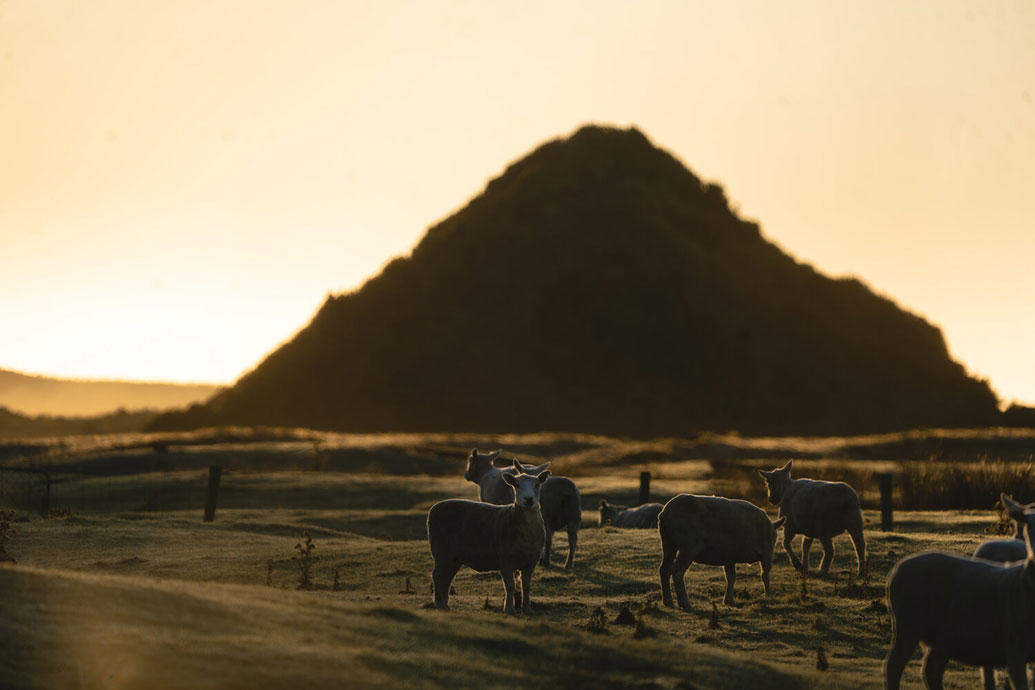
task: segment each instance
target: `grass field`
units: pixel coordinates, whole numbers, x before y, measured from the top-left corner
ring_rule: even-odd
[[[200,521],[206,473],[181,457],[177,470],[83,476],[54,494],[57,515],[45,519],[23,512],[6,547],[18,564],[0,567],[0,688],[500,687],[765,688],[877,688],[891,629],[882,605],[885,574],[900,557],[931,547],[968,554],[997,519],[992,511],[898,512],[895,532],[880,533],[876,512],[865,512],[872,580],[861,583],[848,580],[855,558],[846,536],[838,538],[833,578],[801,580],[779,552],[773,574],[775,600],[765,602],[755,566],[738,566],[737,607],[722,605],[723,579],[721,568],[692,565],[687,577],[693,612],[661,608],[657,572],[661,552],[656,532],[598,528],[595,507],[602,495],[616,502],[635,502],[638,468],[595,462],[554,462],[553,470],[574,475],[583,493],[584,520],[574,572],[538,568],[533,583],[534,617],[503,615],[500,578],[461,570],[450,612],[428,611],[430,559],[424,524],[429,505],[446,497],[476,497],[476,488],[462,479],[463,456],[439,451],[428,475],[333,472],[333,451],[283,447],[267,449],[285,467],[318,465],[323,452],[324,471],[269,470],[276,462],[225,472],[215,523]],[[716,478],[707,461],[689,459],[655,468],[654,498],[661,501],[681,491],[706,491]],[[316,543],[312,590],[298,591],[299,569],[293,557],[305,531]],[[978,671],[952,665],[946,687],[975,687]],[[919,660],[907,668],[907,687],[919,687]],[[555,537],[555,556],[566,548],[566,536]],[[124,456],[107,454],[95,461],[109,464]],[[816,670],[821,648],[829,668]],[[398,468],[409,467],[407,457],[396,457]]]

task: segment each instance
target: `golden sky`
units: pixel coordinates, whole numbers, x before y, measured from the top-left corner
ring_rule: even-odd
[[[0,367],[62,376],[230,382],[306,323],[328,292],[355,288],[393,256],[407,252],[431,224],[461,206],[506,165],[546,139],[569,134],[584,122],[635,125],[703,177],[722,184],[743,215],[759,220],[767,238],[830,275],[852,274],[942,327],[954,356],[990,382],[1003,399],[1035,403],[1035,102],[1035,3],[943,0],[840,2],[344,2],[73,0],[0,0]]]

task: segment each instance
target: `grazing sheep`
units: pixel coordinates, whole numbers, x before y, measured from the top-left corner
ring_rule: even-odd
[[[541,489],[541,510],[545,527],[545,547],[541,562],[545,566],[550,566],[553,533],[565,527],[568,535],[568,553],[565,568],[572,570],[582,515],[580,494],[575,484],[568,478],[554,476]],[[500,455],[501,449],[484,455],[474,448],[468,458],[468,465],[464,475],[465,479],[479,485],[479,500],[498,505],[506,505],[512,501],[510,490],[502,478],[506,474],[524,473],[537,475],[546,470],[550,463],[534,467],[522,465],[515,459],[513,468],[499,469],[492,462]]]
[[[502,506],[462,499],[450,499],[438,502],[429,509],[427,524],[429,545],[435,564],[432,575],[436,608],[448,610],[449,587],[460,567],[465,565],[479,572],[500,571],[505,589],[505,613],[514,613],[514,570],[521,572],[522,612],[531,614],[530,589],[532,576],[543,549],[545,536],[540,507],[540,490],[551,474],[547,469],[537,476],[525,474],[504,475],[503,480],[512,491],[511,505]]]
[[[1016,522],[1016,531],[1013,539],[992,540],[984,542],[976,548],[973,557],[1002,562],[1011,562],[1025,559],[1027,555],[1024,534],[1025,514],[1028,509],[1035,509],[1035,502],[1025,505],[1017,503],[1004,494],[1002,500],[1003,505],[1006,509],[1008,515]]]
[[[659,503],[649,503],[633,508],[608,504],[605,498],[600,501],[600,527],[610,522],[612,526],[624,528],[655,529],[658,523],[658,515],[664,507]]]
[[[1035,659],[1035,559],[1032,543],[1035,532],[1035,513],[1029,510],[1024,514],[1026,559],[1022,563],[1003,564],[935,551],[914,554],[899,561],[889,574],[886,595],[892,621],[892,643],[884,664],[886,690],[898,690],[902,673],[918,644],[924,647],[922,671],[926,688],[942,688],[942,678],[948,660],[981,667],[985,690],[995,688],[992,668],[1005,666],[1014,690],[1027,689],[1026,663]]]
[[[735,564],[760,562],[760,573],[766,596],[771,598],[770,575],[777,529],[786,521],[784,517],[772,523],[764,511],[747,501],[711,496],[682,494],[673,498],[665,505],[658,518],[658,527],[662,542],[663,556],[660,573],[663,602],[667,606],[673,606],[668,579],[673,576],[679,605],[686,611],[690,608],[683,575],[692,562],[723,566],[727,585],[724,601],[727,605],[734,605],[733,589],[736,578]]]
[[[767,485],[770,503],[780,506],[779,515],[788,517],[784,529],[783,545],[793,566],[801,572],[808,572],[809,553],[814,539],[818,538],[823,546],[824,554],[820,567],[821,574],[828,574],[834,554],[833,538],[847,531],[855,547],[858,563],[858,574],[861,578],[865,573],[865,545],[860,501],[854,489],[846,483],[804,479],[792,479],[790,475],[792,461],[788,461],[784,467],[770,471],[759,470]],[[792,550],[792,540],[798,533],[803,535],[801,561]]]

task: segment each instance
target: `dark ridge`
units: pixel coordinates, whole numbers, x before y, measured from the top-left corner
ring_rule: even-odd
[[[238,382],[208,402],[158,419],[156,430],[218,424],[276,425],[350,431],[476,431],[481,432],[574,431],[633,436],[682,436],[704,430],[767,434],[849,434],[933,426],[980,426],[997,421],[997,399],[986,382],[972,378],[950,358],[940,330],[852,279],[831,279],[798,262],[764,239],[757,224],[737,218],[720,186],[703,182],[671,155],[653,146],[641,132],[592,126],[546,144],[510,166],[464,208],[430,229],[409,257],[396,259],[356,292],[330,297],[307,327]]]

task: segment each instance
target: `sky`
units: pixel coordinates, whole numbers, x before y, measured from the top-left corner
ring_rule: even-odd
[[[852,275],[942,328],[953,356],[992,385],[1003,400],[1035,404],[1035,192],[1035,3],[980,0],[828,2],[609,2],[280,2],[92,0],[0,0],[0,368],[57,376],[230,383],[305,325],[328,294],[356,289],[393,257],[408,253],[429,226],[460,208],[508,165],[547,139],[569,135],[584,123],[636,126],[703,178],[723,185],[739,213],[760,223],[767,239],[828,275]]]

